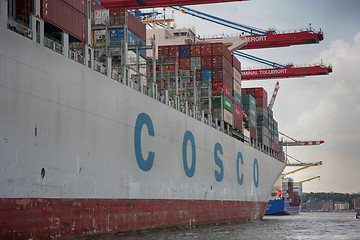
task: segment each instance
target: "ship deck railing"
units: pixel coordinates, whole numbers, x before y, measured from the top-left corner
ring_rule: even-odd
[[[136,80],[131,78],[125,79],[117,70],[113,69],[109,73],[105,64],[95,60],[94,63],[93,70],[94,70],[114,80],[115,81],[125,85],[166,105],[175,109],[215,129],[233,137],[242,142],[247,144],[272,157],[280,161],[284,162],[284,159],[281,153],[273,151],[266,146],[242,134],[236,135],[231,128],[229,129],[219,126],[216,122],[212,121],[200,114],[194,112],[191,108],[186,109],[183,105],[176,106],[174,99],[167,98],[163,95],[153,91],[152,89],[140,84]],[[29,39],[33,40],[33,31],[27,27],[9,18],[8,21],[8,29],[9,29]],[[81,51],[74,49],[69,49],[67,56],[65,56],[81,64],[86,66],[84,57]],[[63,55],[63,49],[62,45],[48,38],[44,37],[44,46],[54,51]]]

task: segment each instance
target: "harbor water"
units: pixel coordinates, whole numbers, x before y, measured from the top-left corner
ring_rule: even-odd
[[[355,213],[312,213],[302,213],[298,215],[280,216],[264,216],[264,219],[260,221],[251,221],[243,223],[218,225],[198,227],[194,227],[177,230],[168,230],[148,232],[138,233],[132,233],[120,236],[100,236],[92,239],[120,240],[141,239],[151,240],[154,239],[164,240],[177,239],[202,239],[206,240],[215,239],[225,239],[229,240],[246,239],[261,239],[267,240],[276,239],[343,239],[360,240],[360,219],[355,219]]]

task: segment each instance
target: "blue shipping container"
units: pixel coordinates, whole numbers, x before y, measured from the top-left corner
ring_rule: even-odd
[[[210,69],[203,69],[205,70],[201,70],[201,81],[210,81],[208,80],[212,81],[212,70]]]
[[[258,115],[257,118],[257,126],[264,126],[268,128],[269,124],[268,126],[268,119],[263,115]]]
[[[234,103],[241,107],[242,108],[241,96],[237,93],[234,91],[233,92],[233,99]]]
[[[181,58],[190,57],[190,45],[180,45],[179,48],[179,57]]]

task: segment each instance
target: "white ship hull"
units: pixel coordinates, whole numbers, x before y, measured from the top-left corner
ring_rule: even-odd
[[[1,26],[0,45],[0,218],[2,222],[0,229],[0,238],[16,239],[79,236],[95,233],[110,233],[175,225],[199,224],[226,221],[236,221],[262,218],[274,183],[279,178],[285,164],[177,110],[53,51]]]

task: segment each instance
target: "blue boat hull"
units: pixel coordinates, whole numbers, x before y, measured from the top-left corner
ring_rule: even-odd
[[[290,206],[290,204],[289,200],[285,200],[281,199],[279,200],[269,200],[268,205],[266,209],[265,215],[287,215],[298,214],[299,212],[299,206]]]

